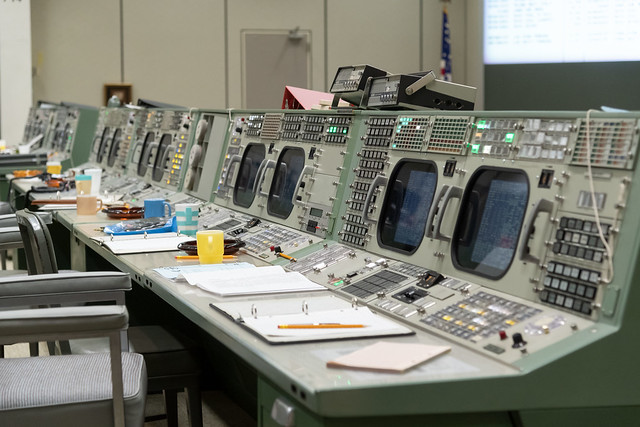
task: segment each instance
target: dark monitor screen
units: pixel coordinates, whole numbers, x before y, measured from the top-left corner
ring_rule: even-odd
[[[400,161],[394,169],[388,184],[378,227],[378,238],[381,245],[404,252],[410,253],[414,252],[422,241],[437,182],[437,168],[432,162],[420,161]]]
[[[103,130],[99,145],[97,151],[96,159],[97,163],[101,163],[105,153],[106,149],[106,145],[108,138],[107,139],[110,129],[106,126]]]
[[[63,152],[67,150],[68,145],[70,142],[72,135],[72,131],[71,124],[67,123],[62,133],[61,134],[60,141],[59,139],[57,150],[61,152]]]
[[[171,144],[172,140],[172,134],[163,134],[156,152],[154,164],[152,174],[152,179],[157,182],[162,180],[167,165],[166,164],[168,160],[167,157],[167,150]]]
[[[508,269],[514,256],[528,201],[529,185],[526,174],[519,170],[488,168],[480,168],[470,179],[461,202],[459,215],[453,237],[452,254],[456,267],[484,277],[495,279],[502,277]]]
[[[147,132],[141,150],[139,160],[138,159],[137,172],[138,176],[144,176],[148,168],[150,156],[151,156],[151,146],[155,138],[154,132]]]
[[[298,147],[287,147],[283,149],[276,165],[267,203],[267,212],[271,215],[281,218],[288,218],[293,208],[293,197],[297,190],[297,184],[305,164],[305,154],[303,149]]]
[[[121,141],[121,135],[122,131],[119,127],[114,133],[107,161],[108,166],[111,167],[114,165],[118,155]]]
[[[264,144],[249,144],[243,154],[234,188],[233,197],[233,201],[236,205],[247,208],[251,206],[255,197],[254,186],[259,168],[265,158],[266,150]]]

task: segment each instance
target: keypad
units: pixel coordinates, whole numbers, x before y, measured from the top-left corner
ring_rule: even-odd
[[[493,334],[497,335],[499,331],[504,330],[540,313],[541,310],[494,295],[484,292],[479,292],[458,303],[449,306],[421,320],[423,323],[458,337],[476,342]]]
[[[379,292],[386,292],[397,287],[399,283],[408,278],[406,276],[386,270],[383,270],[361,280],[344,288],[343,291],[360,298],[366,298]]]
[[[563,255],[600,263],[604,260],[604,244],[598,234],[597,223],[567,216],[561,218],[558,230],[556,231],[555,240],[552,249],[553,253],[557,255]],[[601,225],[605,239],[609,236],[611,225],[602,223]]]
[[[549,262],[547,265],[547,274],[543,280],[543,284],[545,289],[539,296],[541,301],[584,314],[590,315],[592,310],[592,302],[595,298],[597,291],[597,285],[600,280],[600,273],[595,271],[557,262]]]

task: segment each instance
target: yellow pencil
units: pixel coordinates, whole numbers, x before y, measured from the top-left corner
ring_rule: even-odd
[[[335,328],[362,328],[366,325],[358,324],[348,324],[328,323],[323,324],[288,324],[278,325],[278,329],[314,329]]]

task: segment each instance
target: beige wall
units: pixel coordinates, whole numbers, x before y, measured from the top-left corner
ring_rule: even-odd
[[[141,97],[192,107],[218,108],[243,106],[243,62],[241,33],[245,30],[291,30],[297,27],[311,34],[311,89],[327,91],[338,66],[367,63],[391,72],[404,73],[439,68],[442,2],[438,0],[190,0],[122,0],[122,11],[119,0],[31,0],[34,78],[34,100],[70,101],[92,105],[102,105],[102,84],[122,81],[133,84],[133,99]],[[480,2],[452,1],[449,6],[452,35],[453,76],[457,83],[480,85],[482,78],[477,47],[469,45],[478,42]],[[122,18],[122,50],[121,45],[121,14]]]
[[[119,0],[31,0],[32,54],[32,63],[35,73],[33,80],[33,101],[42,100],[53,102],[67,101],[95,105],[101,105],[103,83],[120,81],[120,49]]]

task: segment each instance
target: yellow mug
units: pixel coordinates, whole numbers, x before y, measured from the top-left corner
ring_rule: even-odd
[[[103,204],[102,200],[97,198],[96,196],[86,195],[77,195],[76,199],[77,207],[77,215],[94,215],[102,208]]]
[[[200,264],[213,264],[222,263],[224,252],[224,233],[220,230],[204,230],[200,231],[197,231],[196,235],[198,256]]]
[[[61,162],[57,161],[48,161],[46,164],[46,169],[47,173],[52,174],[61,174],[62,168]]]

